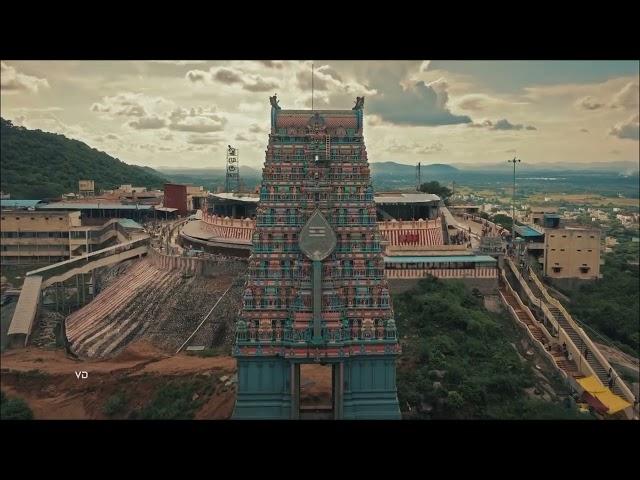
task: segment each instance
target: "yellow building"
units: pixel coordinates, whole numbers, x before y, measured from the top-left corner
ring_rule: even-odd
[[[125,236],[119,228],[118,219],[112,219],[100,225],[82,226],[79,211],[40,211],[18,210],[2,210],[0,225],[1,264],[41,264],[58,262],[103,248]]]
[[[565,278],[573,278],[590,280],[600,278],[600,253],[601,235],[599,230],[579,227],[562,227],[545,229],[544,253],[544,274],[549,277],[558,279]]]

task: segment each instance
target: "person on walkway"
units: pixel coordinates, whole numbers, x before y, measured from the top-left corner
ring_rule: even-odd
[[[567,347],[565,342],[564,341],[562,345],[563,353],[565,356],[565,358],[568,354],[568,352]]]
[[[586,346],[585,348],[584,355],[585,360],[588,360],[589,350]]]
[[[569,351],[567,355],[568,360],[571,361],[572,361],[572,355],[570,351]]]

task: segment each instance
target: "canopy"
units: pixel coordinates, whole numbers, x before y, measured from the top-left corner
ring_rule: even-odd
[[[592,376],[577,379],[577,381],[581,386],[584,390],[592,394],[596,392],[603,392],[607,389],[600,381],[596,376],[592,375]]]
[[[603,392],[593,394],[597,399],[609,408],[608,413],[610,414],[614,414],[631,406],[631,403],[614,394],[608,389]]]
[[[590,406],[599,413],[603,414],[608,412],[609,408],[592,395],[585,391],[582,395],[582,399]]]
[[[607,413],[614,414],[631,406],[631,404],[615,394],[601,383],[599,379],[595,376],[594,375],[576,380],[589,395],[585,395],[585,400],[591,405],[598,410],[597,404],[603,404],[607,409]],[[594,398],[597,402],[590,401],[589,397]]]

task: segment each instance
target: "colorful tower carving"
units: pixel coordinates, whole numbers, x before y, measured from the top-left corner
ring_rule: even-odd
[[[400,353],[387,282],[384,277],[384,265],[363,132],[364,97],[359,97],[353,110],[282,110],[274,94],[271,100],[271,131],[267,148],[251,258],[240,318],[237,324],[234,351],[238,366],[238,392],[233,418],[280,419],[300,418],[300,365],[307,363],[329,364],[332,368],[333,402],[332,419],[400,419],[395,382],[395,358]]]

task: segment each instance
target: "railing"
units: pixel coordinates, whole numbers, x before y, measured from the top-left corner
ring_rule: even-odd
[[[26,273],[26,276],[38,275],[42,277],[43,281],[47,279],[64,273],[72,269],[86,265],[96,260],[128,251],[140,247],[149,245],[149,236],[144,237],[136,240],[123,243],[92,252],[88,254],[77,257],[32,271]]]
[[[379,222],[379,227],[381,232],[400,230],[423,229],[427,230],[432,229],[441,229],[441,224],[440,220],[418,219],[419,220],[397,221],[385,221]]]
[[[509,303],[500,291],[500,297],[514,319],[527,331],[529,338],[538,349],[549,362],[554,365],[561,375],[573,388],[577,390],[579,386],[572,377],[568,375],[566,371],[559,366],[553,356],[540,341],[535,338],[526,324],[520,320],[514,309]],[[531,319],[535,321],[529,309],[521,300],[519,295],[513,289],[507,280],[503,272],[502,275],[502,279],[507,290],[516,300],[520,307],[527,315]],[[540,327],[548,341],[551,342],[553,337],[549,333],[540,323],[536,321],[536,324]]]
[[[616,373],[616,385],[620,388],[626,400],[632,404],[637,416],[637,410],[636,397],[627,386],[620,376],[618,375],[604,356],[591,340],[581,327],[577,325],[569,313],[559,301],[550,295],[533,270],[529,266],[529,272],[532,279],[544,297],[547,302],[557,308],[570,326],[579,336],[584,345],[588,347],[600,365],[607,371],[610,369]],[[588,363],[583,357],[582,363]],[[582,357],[581,351],[577,354]]]
[[[247,218],[245,219],[238,219],[226,217],[222,217],[217,215],[204,214],[202,221],[207,224],[212,225],[224,227],[230,227],[254,229],[255,227],[255,220]]]
[[[558,334],[560,330],[560,326],[554,316],[549,309],[545,302],[540,299],[535,295],[533,293],[527,283],[520,274],[517,268],[511,259],[507,258],[507,262],[512,272],[518,281],[520,285],[533,305],[538,306],[542,311],[544,316]]]

